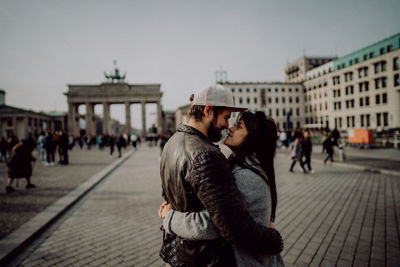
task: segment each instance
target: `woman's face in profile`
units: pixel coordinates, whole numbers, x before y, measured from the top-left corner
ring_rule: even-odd
[[[224,142],[224,144],[228,146],[229,147],[236,147],[243,143],[245,140],[248,134],[248,132],[243,120],[241,120],[229,129],[228,135]]]

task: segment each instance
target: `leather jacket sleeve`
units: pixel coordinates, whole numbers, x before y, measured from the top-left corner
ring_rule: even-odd
[[[221,153],[210,151],[202,151],[194,156],[192,172],[188,181],[194,189],[198,197],[204,206],[208,211],[213,222],[219,231],[222,237],[234,245],[250,251],[261,252],[273,255],[279,254],[283,249],[283,245],[282,238],[278,231],[255,223],[247,211],[245,211],[240,192],[237,187],[230,167],[228,162]]]

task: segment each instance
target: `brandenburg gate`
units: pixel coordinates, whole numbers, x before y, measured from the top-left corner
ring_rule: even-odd
[[[129,84],[124,82],[125,75],[121,77],[116,67],[114,75],[109,75],[105,74],[106,78],[111,79],[111,82],[104,83],[97,85],[68,85],[68,90],[65,94],[68,100],[68,128],[69,134],[76,136],[80,136],[79,120],[80,116],[78,107],[81,105],[86,105],[86,134],[91,135],[96,135],[96,128],[94,108],[96,104],[103,104],[103,134],[111,134],[110,104],[125,104],[125,113],[127,134],[130,134],[132,129],[131,124],[131,113],[130,104],[141,104],[142,116],[142,134],[146,136],[146,110],[145,106],[148,102],[157,104],[157,119],[158,133],[162,133],[162,118],[161,101],[162,93],[160,90],[160,84]]]

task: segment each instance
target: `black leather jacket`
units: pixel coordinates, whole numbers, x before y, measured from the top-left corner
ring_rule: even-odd
[[[228,161],[218,148],[212,143],[199,131],[187,125],[181,125],[165,146],[161,158],[161,173],[163,196],[172,205],[173,209],[184,212],[189,211],[198,211],[207,208],[213,222],[219,230],[221,237],[233,245],[252,251],[275,255],[281,252],[283,248],[282,239],[278,231],[256,224],[244,208],[240,192],[237,187]],[[191,241],[180,240],[181,251],[188,251],[192,257],[182,257],[194,260],[186,265],[195,266],[223,266],[226,259],[210,259],[219,255],[202,255],[201,259],[209,257],[208,263],[202,264],[198,263],[194,256],[201,253],[196,253],[196,242],[200,245],[198,251],[206,250],[208,245],[215,250],[215,240],[203,241]],[[225,246],[224,242],[219,241],[220,246]]]

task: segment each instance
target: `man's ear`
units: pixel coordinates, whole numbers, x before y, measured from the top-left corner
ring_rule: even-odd
[[[206,118],[210,116],[211,115],[213,115],[213,111],[212,106],[208,104],[209,105],[206,105],[203,111],[204,117],[206,117]]]

